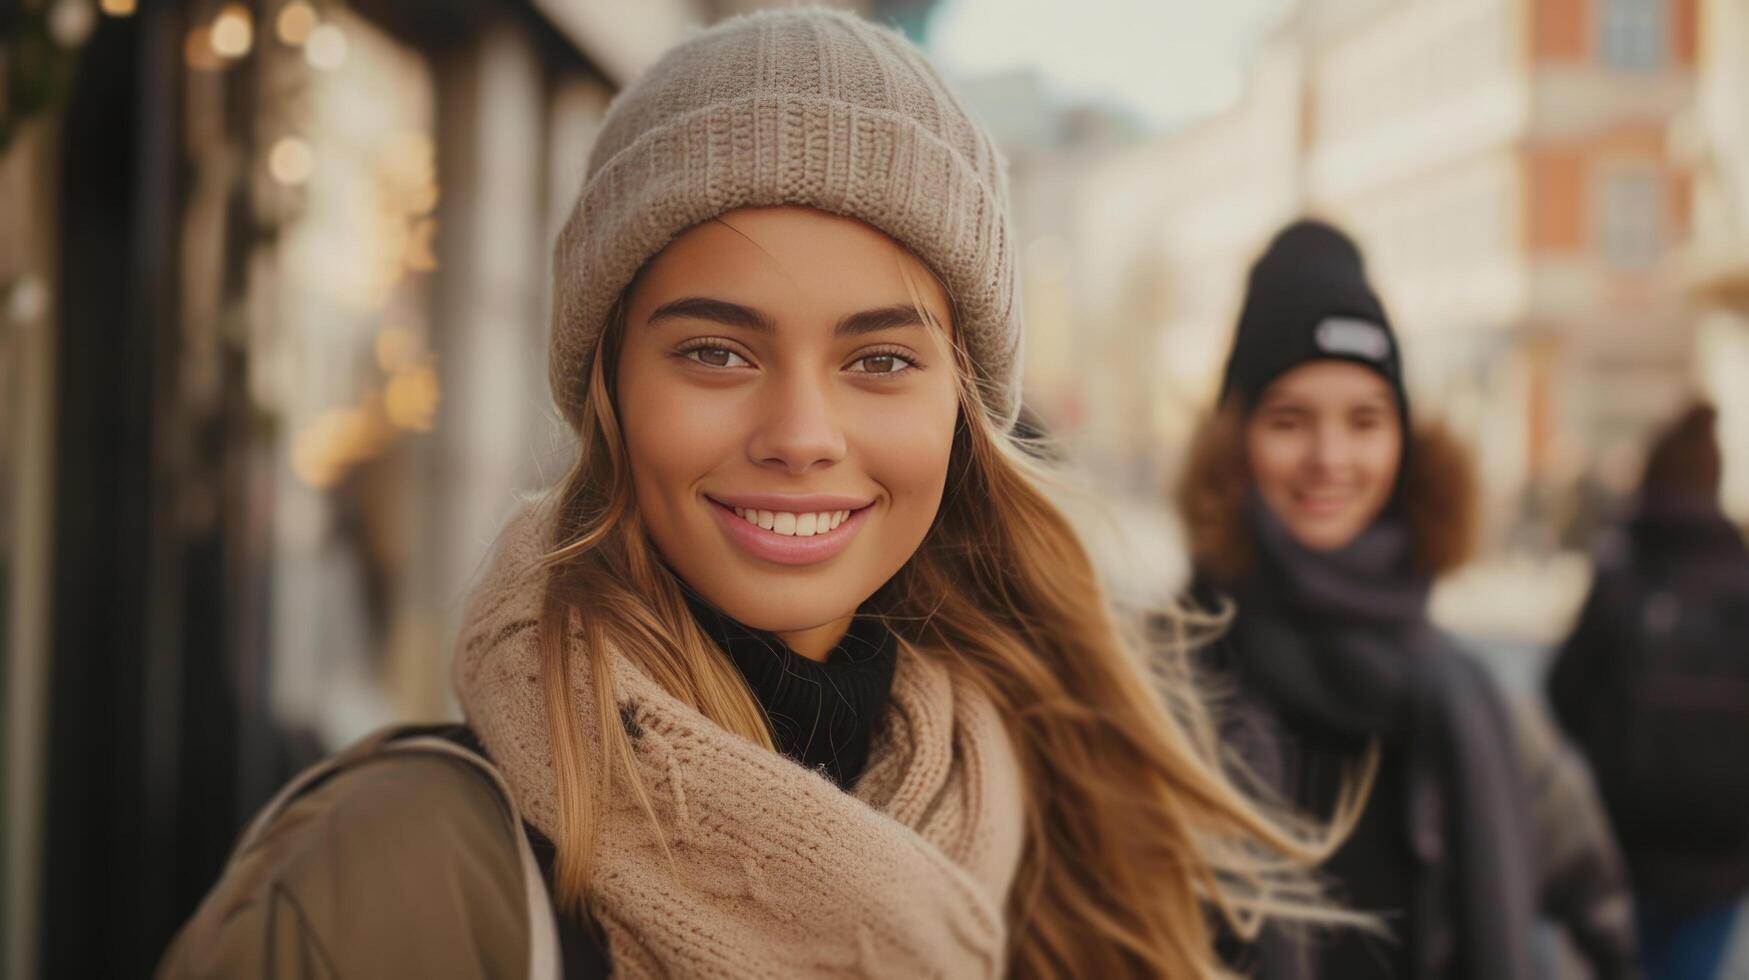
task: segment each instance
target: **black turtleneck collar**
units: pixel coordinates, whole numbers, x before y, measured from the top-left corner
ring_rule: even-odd
[[[777,751],[806,766],[820,770],[840,787],[848,789],[861,774],[867,762],[873,730],[887,707],[897,661],[897,638],[877,617],[856,614],[847,632],[822,663],[794,653],[776,634],[748,628],[683,588],[689,607],[700,626],[732,659],[768,718]]]

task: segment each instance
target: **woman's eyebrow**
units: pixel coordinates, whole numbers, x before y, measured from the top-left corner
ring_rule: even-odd
[[[776,327],[771,317],[759,310],[729,301],[704,297],[686,297],[663,304],[650,314],[647,321],[652,323],[667,319],[684,319],[703,320],[766,334],[775,333]],[[932,319],[910,304],[896,304],[845,315],[834,327],[834,337],[852,337],[894,328],[927,325]]]
[[[907,304],[896,304],[889,306],[867,310],[845,316],[834,327],[834,336],[839,338],[857,336],[894,328],[912,326],[926,326],[935,318],[927,317],[914,306]]]
[[[665,303],[650,314],[647,321],[651,323],[666,319],[689,319],[709,321],[765,334],[774,333],[776,328],[772,319],[761,311],[728,301],[703,297],[688,297]]]

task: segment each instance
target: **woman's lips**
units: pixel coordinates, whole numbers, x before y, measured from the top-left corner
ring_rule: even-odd
[[[1348,493],[1340,494],[1311,494],[1300,492],[1292,496],[1297,509],[1313,517],[1325,518],[1335,516],[1345,512],[1357,495]]]
[[[753,557],[783,565],[809,565],[829,560],[843,551],[863,524],[872,507],[866,503],[853,509],[842,507],[836,509],[849,511],[846,517],[831,530],[809,536],[782,534],[764,528],[737,514],[734,507],[740,505],[742,498],[736,498],[736,505],[731,505],[714,498],[706,498],[710,508],[729,540]],[[825,504],[857,502],[846,498],[797,498],[784,502],[820,508],[806,513],[832,512]],[[752,503],[773,502],[770,498],[749,499]]]
[[[873,497],[830,494],[729,494],[712,492],[704,495],[711,501],[732,508],[757,509],[775,512],[806,513],[828,512],[841,510],[852,511],[864,508],[874,502]]]

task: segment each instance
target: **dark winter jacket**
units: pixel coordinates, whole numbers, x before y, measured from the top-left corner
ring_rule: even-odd
[[[1462,977],[1455,964],[1456,941],[1450,905],[1451,856],[1439,842],[1447,838],[1436,774],[1417,768],[1401,744],[1382,744],[1372,792],[1354,831],[1324,869],[1334,897],[1352,907],[1381,914],[1395,941],[1355,931],[1315,933],[1294,944],[1275,934],[1248,955],[1257,976],[1269,980],[1383,977]],[[1521,804],[1526,811],[1524,851],[1532,856],[1535,900],[1539,914],[1561,925],[1599,978],[1635,976],[1632,910],[1623,867],[1585,767],[1562,742],[1534,702],[1501,696],[1499,718],[1508,726],[1522,784]],[[1314,813],[1328,814],[1344,778],[1353,778],[1366,752],[1365,742],[1291,724],[1266,696],[1241,681],[1227,712],[1225,732],[1250,769],[1294,803]],[[1211,664],[1231,663],[1230,645],[1211,652]]]
[[[1432,626],[1426,618],[1427,581],[1408,566],[1408,537],[1399,519],[1387,517],[1338,553],[1315,553],[1301,547],[1259,502],[1250,516],[1259,529],[1257,569],[1225,588],[1238,599],[1237,615],[1218,655],[1236,691],[1234,737],[1252,770],[1291,802],[1312,813],[1330,815],[1344,783],[1355,778],[1370,746],[1379,750],[1373,788],[1353,830],[1326,866],[1336,900],[1381,917],[1395,941],[1352,930],[1312,938],[1302,951],[1312,969],[1284,961],[1279,947],[1266,951],[1266,976],[1462,978],[1531,976],[1533,927],[1538,911],[1560,920],[1603,978],[1632,975],[1632,923],[1620,865],[1586,776],[1530,710],[1510,704],[1483,667]]]
[[[1254,975],[1271,978],[1392,976],[1447,977],[1522,975],[1530,969],[1530,927],[1539,913],[1562,922],[1602,977],[1629,975],[1634,945],[1625,876],[1586,773],[1532,708],[1508,700],[1477,661],[1460,651],[1425,618],[1426,584],[1466,559],[1477,509],[1470,455],[1435,422],[1414,429],[1384,536],[1371,532],[1343,569],[1321,569],[1290,559],[1294,582],[1285,584],[1259,520],[1246,460],[1242,407],[1229,403],[1199,431],[1179,493],[1198,574],[1196,597],[1207,608],[1236,597],[1237,613],[1229,633],[1208,653],[1212,677],[1231,691],[1225,731],[1244,762],[1292,803],[1327,817],[1338,788],[1375,744],[1379,750],[1375,785],[1354,833],[1327,866],[1333,895],[1354,907],[1382,914],[1395,942],[1348,930],[1296,939],[1276,932],[1232,962],[1260,962]],[[1480,966],[1467,957],[1499,954],[1504,960]]]

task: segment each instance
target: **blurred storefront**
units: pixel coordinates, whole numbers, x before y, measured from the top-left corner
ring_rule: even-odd
[[[44,527],[51,541],[16,581],[46,582],[46,631],[9,651],[9,704],[35,710],[36,727],[8,731],[8,974],[140,976],[208,884],[240,822],[296,765],[388,719],[442,717],[445,624],[490,525],[539,474],[505,435],[541,424],[545,248],[558,199],[574,192],[589,132],[615,82],[547,20],[518,4],[125,3],[105,0],[76,51],[62,108],[37,122],[59,166],[37,172],[55,259],[41,270],[54,360],[46,474],[52,513],[13,509],[13,527]],[[105,922],[106,942],[90,942],[92,922]]]
[[[1,976],[141,976],[208,886],[245,817],[298,766],[384,722],[449,718],[448,641],[470,578],[520,496],[560,476],[572,444],[546,397],[545,344],[550,244],[575,198],[591,141],[614,91],[692,26],[763,5],[759,2],[516,0],[28,0],[0,41],[30,84],[5,91],[0,154],[0,611],[4,624],[4,916],[0,918]],[[845,4],[890,21],[922,18],[928,3]]]

